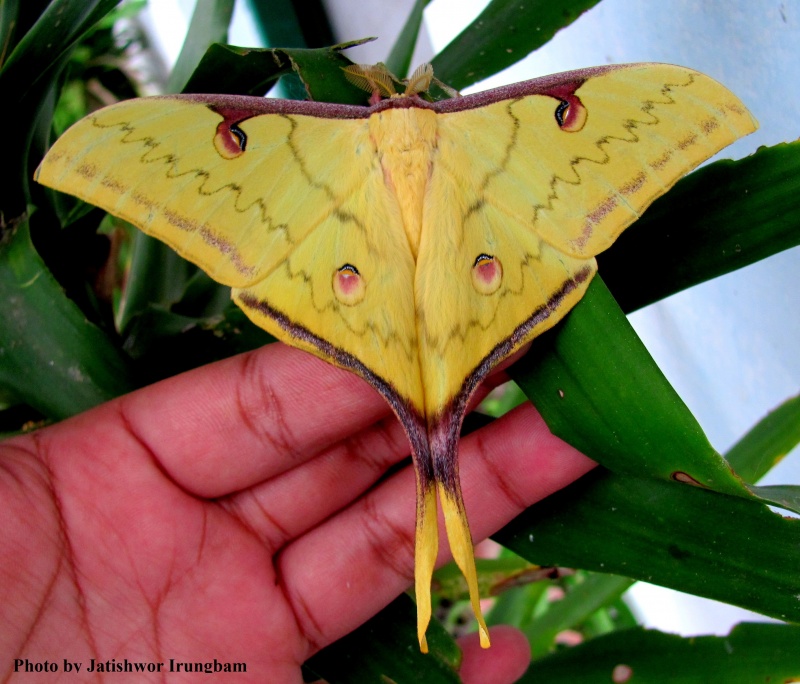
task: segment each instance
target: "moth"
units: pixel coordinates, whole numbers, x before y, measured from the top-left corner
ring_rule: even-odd
[[[425,634],[431,615],[430,585],[438,548],[437,494],[453,556],[466,579],[484,648],[490,642],[481,612],[473,548],[459,480],[457,454],[460,427],[471,396],[493,367],[562,319],[583,295],[596,271],[595,257],[685,173],[758,125],[738,98],[711,78],[686,68],[658,63],[597,67],[553,75],[471,95],[430,102],[424,96],[434,78],[430,66],[419,68],[398,94],[395,79],[379,66],[348,67],[348,78],[372,93],[369,107],[221,95],[176,95],[125,101],[93,113],[72,127],[55,143],[35,174],[39,182],[95,204],[162,240],[232,290],[233,299],[255,323],[279,339],[362,376],[388,401],[409,436],[417,482],[415,583],[420,648],[427,651]]]

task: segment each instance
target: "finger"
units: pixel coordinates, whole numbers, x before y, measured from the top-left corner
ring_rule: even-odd
[[[492,648],[488,649],[481,648],[478,633],[470,634],[458,640],[463,653],[463,658],[459,673],[464,684],[511,684],[519,679],[526,671],[530,663],[530,646],[527,639],[521,631],[512,627],[503,625],[490,628]]]
[[[276,343],[252,352],[233,357],[168,379],[121,398],[119,402],[120,415],[126,427],[155,457],[170,476],[185,488],[201,496],[216,497],[247,487],[304,463],[325,448],[389,415],[391,409],[361,378],[323,362],[309,354]]]
[[[286,595],[292,603],[302,629],[312,644],[321,647],[353,629],[411,584],[413,571],[415,513],[413,472],[407,467],[382,483],[342,513],[320,525],[286,546],[278,561]],[[551,434],[531,405],[526,404],[461,441],[460,456],[462,484],[473,537],[477,541],[495,531],[533,503],[573,481],[593,467],[593,462]],[[439,555],[440,564],[450,557],[443,543]]]
[[[221,504],[241,521],[268,547],[276,551],[292,540],[349,505],[385,475],[388,469],[404,458],[409,458],[410,446],[399,422],[391,416],[325,450],[302,465],[225,499]]]
[[[392,414],[324,450],[302,465],[226,499],[222,504],[240,519],[269,547],[276,550],[288,542],[344,508],[374,485],[388,470],[411,453],[408,440],[398,420]],[[479,403],[493,387],[509,379],[504,373],[496,373],[485,386],[480,387],[471,401],[472,406]]]

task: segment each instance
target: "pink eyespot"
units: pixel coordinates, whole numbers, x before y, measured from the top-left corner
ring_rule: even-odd
[[[503,275],[502,265],[499,258],[483,253],[476,257],[472,269],[472,281],[475,288],[480,294],[489,295],[494,293],[501,286]]]
[[[233,159],[244,153],[247,141],[247,137],[243,130],[235,123],[231,124],[226,121],[222,121],[217,127],[214,139],[214,145],[218,153],[225,159]]]
[[[561,129],[568,132],[576,132],[581,130],[584,126],[587,120],[588,114],[586,108],[582,103],[578,97],[573,94],[561,99],[555,111],[555,117],[558,124]]]
[[[362,301],[365,295],[366,285],[364,280],[356,267],[348,263],[343,265],[334,272],[332,285],[335,296],[341,303],[347,306],[352,306]]]

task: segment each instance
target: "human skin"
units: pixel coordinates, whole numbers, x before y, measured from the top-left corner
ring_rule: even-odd
[[[386,470],[409,455],[405,434],[382,398],[358,377],[281,344],[274,344],[157,383],[52,426],[0,443],[0,659],[3,681],[30,680],[31,674],[14,673],[15,658],[59,663],[59,672],[47,674],[47,682],[96,680],[91,673],[63,673],[63,659],[89,665],[90,660],[246,662],[248,675],[235,675],[238,682],[301,683],[301,664],[317,651],[356,628],[412,583],[414,566],[415,484],[410,464],[383,478]],[[587,472],[594,463],[551,434],[534,408],[526,404],[460,442],[460,473],[474,540],[482,540],[524,509]],[[515,681],[529,665],[528,645],[521,633],[510,628],[494,628],[491,649],[480,649],[474,634],[463,640],[463,681],[496,684]],[[196,675],[111,675],[115,681],[191,681]],[[440,545],[439,564],[448,561],[446,545]]]

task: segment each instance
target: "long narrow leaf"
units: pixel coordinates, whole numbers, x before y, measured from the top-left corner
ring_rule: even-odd
[[[534,663],[518,684],[595,684],[599,682],[629,682],[633,684],[751,684],[758,682],[785,682],[800,681],[800,626],[753,623],[737,625],[727,636],[702,636],[689,639],[652,630],[636,629],[621,631],[601,637]]]
[[[407,20],[400,33],[386,61],[386,65],[390,71],[400,78],[404,78],[408,75],[414,51],[422,24],[424,10],[431,0],[416,0]]]
[[[597,4],[600,0],[528,0],[524,3],[517,0],[493,0],[476,19],[436,56],[432,62],[438,78],[455,88],[460,89],[484,79],[517,62],[548,41],[557,31],[573,22],[583,12]]]
[[[75,304],[68,299],[34,249],[29,238],[27,224],[21,224],[0,248],[0,335],[0,386],[53,420],[68,417],[133,389],[132,375],[126,358],[100,329],[88,322]]]
[[[117,4],[119,0],[54,0],[47,7],[29,31],[18,42],[0,70],[0,98],[3,106],[0,110],[0,129],[15,132],[6,138],[3,154],[4,165],[12,171],[0,187],[0,214],[7,222],[21,217],[30,201],[29,180],[32,169],[27,168],[31,143],[40,118],[52,108],[55,97],[55,83],[71,49],[78,39]],[[30,8],[26,6],[26,12],[21,7],[19,14],[26,13],[31,20]],[[50,100],[48,107],[42,105]]]
[[[170,75],[167,87],[167,92],[181,92],[187,82],[209,47],[216,43],[227,43],[228,29],[233,14],[234,0],[198,0],[194,10],[184,43],[175,65]]]
[[[800,486],[796,485],[772,485],[768,486],[749,487],[750,491],[763,502],[784,508],[790,511],[800,514]]]
[[[563,598],[549,604],[548,610],[528,623],[524,628],[531,644],[533,659],[538,658],[550,651],[554,639],[559,632],[571,628],[588,620],[593,613],[622,596],[634,582],[626,577],[596,573],[589,573],[583,582],[571,587]]]
[[[527,510],[493,538],[533,563],[581,568],[634,578],[747,608],[782,620],[800,622],[800,574],[800,520],[784,518],[758,502],[676,483],[611,473],[602,468]]]
[[[624,311],[629,312],[696,284],[735,270],[800,243],[800,141],[761,149],[752,156],[736,161],[722,160],[696,171],[677,183],[671,191],[654,202],[641,219],[631,226],[610,249],[598,258],[600,273]]]
[[[13,109],[14,104],[20,101],[41,76],[48,73],[51,68],[59,62],[79,38],[101,18],[117,5],[121,0],[53,0],[36,23],[19,42],[8,57],[0,73],[0,92],[3,93],[4,107]]]
[[[795,447],[800,443],[800,395],[787,400],[764,418],[736,443],[724,456],[745,482],[755,483]]]
[[[19,18],[20,0],[0,0],[0,70],[2,70],[6,60],[16,44],[16,37],[19,31]]]
[[[557,329],[534,340],[530,353],[508,371],[546,419],[551,430],[587,455],[614,471],[696,483],[715,490],[745,496],[750,494],[724,460],[712,447],[691,413],[664,377],[599,277],[595,277],[583,299]]]

